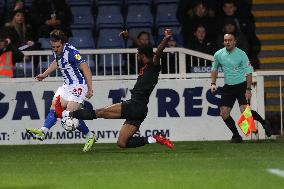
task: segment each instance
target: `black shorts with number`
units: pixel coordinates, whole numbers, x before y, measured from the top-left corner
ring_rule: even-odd
[[[239,106],[248,104],[245,96],[246,89],[247,87],[247,83],[245,82],[242,83],[234,85],[229,85],[225,84],[222,90],[221,101],[220,106],[225,106],[233,108],[231,107],[233,107],[236,100],[237,98],[239,105]]]
[[[121,118],[125,119],[127,120],[123,123],[126,124],[130,124],[139,127],[146,117],[148,112],[148,109],[147,104],[142,102],[130,100],[127,100],[122,102],[122,109]]]

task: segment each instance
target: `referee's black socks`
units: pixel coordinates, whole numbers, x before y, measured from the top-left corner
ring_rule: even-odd
[[[254,120],[259,121],[263,126],[265,124],[265,120],[256,112],[257,111],[251,110],[252,116]]]
[[[229,129],[230,129],[234,136],[235,136],[239,135],[238,131],[236,127],[235,122],[231,116],[230,116],[225,120],[224,121],[225,123]]]

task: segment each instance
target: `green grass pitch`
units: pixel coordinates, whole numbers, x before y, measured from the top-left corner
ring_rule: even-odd
[[[241,144],[232,144],[226,141],[208,142],[175,142],[176,150],[170,150],[165,147],[158,144],[149,145],[135,149],[120,149],[114,144],[95,144],[95,150],[89,153],[83,153],[82,150],[83,145],[74,144],[68,145],[38,145],[16,146],[0,146],[0,189],[7,189],[116,189],[284,189],[284,177],[273,175],[266,170],[272,168],[284,170],[284,141],[279,141],[255,141],[245,142]]]

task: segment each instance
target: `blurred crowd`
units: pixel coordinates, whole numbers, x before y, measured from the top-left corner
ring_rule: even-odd
[[[258,65],[257,58],[259,43],[255,34],[255,29],[254,18],[251,12],[251,0],[180,0],[177,7],[176,16],[179,23],[180,32],[175,34],[168,44],[169,47],[181,46],[190,49],[212,55],[219,49],[223,47],[223,34],[227,32],[234,32],[237,36],[237,47],[246,52],[251,60],[252,65],[257,69]],[[65,0],[33,0],[30,6],[26,6],[25,0],[15,0],[13,6],[0,11],[0,53],[2,54],[7,51],[14,51],[18,58],[13,60],[12,64],[19,60],[19,54],[24,50],[41,50],[41,44],[38,39],[41,38],[49,38],[49,33],[54,29],[60,29],[64,31],[68,37],[75,36],[72,33],[71,26],[73,22],[73,16],[70,7]],[[147,31],[141,31],[137,36],[133,36],[131,32],[123,33],[122,37],[129,38],[133,41],[132,47],[137,47],[141,44],[150,43],[154,46],[161,40],[157,30],[153,29],[151,32]],[[177,66],[173,65],[169,69],[165,62],[163,67],[165,67],[164,72],[175,73]],[[173,54],[170,59],[175,60],[178,58]],[[34,62],[37,68],[38,61],[35,57]],[[95,11],[95,2],[93,8]]]

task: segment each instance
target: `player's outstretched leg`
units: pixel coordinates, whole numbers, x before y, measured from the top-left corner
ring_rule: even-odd
[[[164,145],[165,145],[169,148],[173,148],[174,146],[172,142],[164,136],[162,134],[158,133],[156,135],[152,136],[145,137],[139,136],[133,137],[133,136],[139,129],[140,128],[132,124],[135,123],[136,125],[140,125],[141,122],[139,122],[132,120],[131,122],[133,123],[131,124],[130,125],[130,120],[128,120],[128,123],[124,123],[119,133],[119,136],[117,141],[117,145],[121,148],[134,148],[143,146],[147,144],[151,144],[158,143]]]
[[[128,139],[125,144],[123,141],[118,141],[117,143],[119,147],[124,148],[135,148],[143,146],[147,144],[149,144],[158,143],[162,145],[166,145],[168,148],[172,149],[174,148],[174,144],[168,139],[162,135],[160,134],[155,134],[157,135],[146,137],[132,137],[128,138]]]

